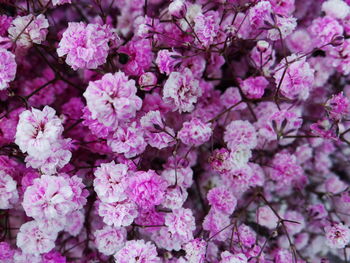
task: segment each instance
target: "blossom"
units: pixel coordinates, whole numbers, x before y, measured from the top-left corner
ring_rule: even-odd
[[[68,27],[64,32],[58,46],[57,51],[58,56],[61,57],[66,56],[65,62],[75,70],[79,68],[95,69],[99,66],[105,63],[108,55],[109,47],[108,43],[116,38],[115,37],[111,28],[105,25],[101,26],[97,24],[86,24],[82,22],[69,22]]]
[[[161,261],[159,257],[157,255],[156,247],[150,242],[146,242],[143,240],[132,240],[126,242],[125,246],[114,255],[116,262],[122,263],[139,262],[156,263],[160,263]]]
[[[266,78],[260,76],[258,77],[252,77],[242,81],[241,87],[243,92],[248,98],[253,99],[258,99],[262,97],[266,88],[267,88],[269,82],[266,79]]]
[[[0,91],[5,89],[9,87],[9,82],[13,81],[15,79],[17,67],[14,54],[2,48],[0,48]]]
[[[0,169],[0,209],[8,209],[13,207],[17,202],[19,197],[17,189],[17,184],[15,180],[8,174],[4,171]]]
[[[172,72],[166,82],[163,89],[163,99],[168,103],[174,106],[173,111],[177,110],[181,113],[182,112],[190,112],[194,110],[194,105],[197,101],[198,97],[201,96],[202,92],[201,88],[200,88],[198,80],[195,79],[190,69],[186,68],[183,73],[177,72]]]
[[[167,75],[174,71],[175,67],[179,62],[179,58],[182,56],[178,53],[173,51],[166,50],[164,49],[165,50],[160,50],[157,55],[156,62],[157,65],[161,73],[165,73]]]
[[[225,251],[221,253],[221,259],[220,263],[247,263],[248,261],[247,257],[242,253],[234,254],[234,255],[227,251]]]
[[[38,158],[42,157],[46,157],[50,150],[51,145],[57,141],[61,135],[63,131],[62,121],[55,115],[56,113],[54,109],[46,105],[42,111],[33,108],[29,110],[24,111],[20,114],[15,137],[15,142],[19,147],[22,152],[28,152],[28,154],[34,156]]]
[[[23,252],[36,255],[48,252],[55,247],[55,242],[57,235],[56,231],[46,230],[39,227],[36,221],[31,221],[21,225],[19,232],[17,235],[17,246],[21,248]]]
[[[167,185],[164,179],[158,175],[154,170],[150,170],[146,172],[144,171],[139,171],[135,172],[133,176],[129,178],[128,183],[128,189],[129,187],[128,193],[129,197],[138,205],[143,209],[147,209],[151,208],[156,205],[158,205],[163,201],[166,187]]]
[[[323,10],[326,14],[327,15],[336,19],[342,19],[346,18],[349,13],[350,13],[350,9],[349,5],[345,2],[341,0],[328,0],[322,3],[322,12]]]
[[[200,238],[198,238],[191,240],[191,241],[184,245],[184,249],[186,252],[186,259],[190,262],[194,262],[203,263],[205,260],[205,258],[207,243],[206,241]]]
[[[208,200],[210,205],[215,209],[223,213],[230,214],[232,214],[235,209],[237,204],[237,200],[235,196],[227,188],[223,187],[215,187],[208,192],[207,197]]]
[[[119,48],[118,53],[127,55],[127,62],[123,67],[123,71],[128,75],[132,75],[139,76],[145,72],[151,65],[152,61],[152,48],[150,40],[146,39],[142,39],[136,40],[129,41],[126,45]]]
[[[345,247],[350,241],[350,231],[348,227],[348,226],[339,223],[332,226],[326,226],[324,230],[325,230],[326,242],[327,245],[332,248],[336,248],[340,249]]]
[[[219,29],[219,24],[220,20],[219,17],[219,13],[215,11],[209,11],[204,14],[200,14],[195,17],[194,22],[195,22],[194,29],[195,32],[199,42],[206,47],[207,47],[214,42],[214,40],[218,33]]]
[[[305,100],[309,97],[309,93],[314,81],[314,71],[306,61],[305,57],[303,58],[299,58],[294,54],[287,57],[287,61],[290,63],[287,67],[283,61],[277,66],[277,70],[274,75],[276,85],[280,87],[280,92],[286,97],[290,99],[298,99]],[[283,74],[284,71],[286,72]]]
[[[104,202],[110,203],[122,201],[126,199],[127,197],[125,193],[125,189],[126,187],[125,182],[128,172],[128,167],[124,164],[117,164],[113,161],[110,163],[103,163],[98,167],[94,173],[95,177],[94,182],[94,188],[99,198]]]
[[[348,98],[344,96],[343,92],[332,96],[326,103],[326,105],[325,105],[328,111],[331,118],[336,120],[340,120],[341,118],[346,116],[349,112],[350,108],[350,102]]]
[[[145,129],[145,135],[147,143],[151,146],[160,149],[170,146],[175,143],[175,133],[173,129],[164,125],[163,119],[159,111],[150,111],[140,119],[141,126]]]
[[[43,175],[43,176],[34,180],[34,184],[26,189],[24,194],[23,201],[22,205],[27,215],[36,219],[52,219],[61,217],[62,218],[70,212],[74,210],[74,207],[72,201],[73,196],[73,192],[71,187],[66,179],[62,176],[55,176]]]
[[[257,143],[257,135],[254,127],[249,121],[235,120],[237,121],[233,121],[227,125],[225,131],[224,135],[224,139],[227,144],[228,148],[233,151],[238,149],[245,148],[252,149],[256,147]]]
[[[189,209],[180,208],[178,209],[174,209],[172,213],[167,214],[165,217],[165,224],[168,228],[168,230],[171,234],[175,235],[179,235],[184,242],[187,242],[193,239],[193,232],[195,229],[195,218],[194,218],[191,210]]]
[[[120,202],[110,203],[101,202],[99,205],[98,210],[98,214],[102,217],[104,222],[108,225],[110,225],[116,227],[128,226],[132,224],[133,220],[137,217],[138,213],[136,204],[128,199],[127,199]]]
[[[47,175],[51,175],[57,172],[59,169],[64,167],[70,160],[72,156],[70,149],[72,147],[71,143],[71,139],[59,139],[51,144],[51,149],[46,151],[46,156],[28,155],[25,159],[27,166],[38,169]]]
[[[281,185],[288,185],[294,180],[302,176],[303,175],[303,171],[299,164],[297,162],[295,155],[292,155],[288,153],[284,153],[282,152],[276,154],[272,161],[272,167],[270,175],[271,178]]]
[[[191,146],[198,146],[206,142],[211,138],[212,132],[211,125],[208,123],[203,123],[200,119],[196,118],[194,118],[187,122],[183,123],[183,127],[182,128],[178,133],[178,138],[185,144]]]
[[[338,21],[330,16],[325,16],[323,17],[319,17],[313,20],[311,25],[309,26],[308,30],[314,39],[315,45],[315,46],[320,47],[327,44],[331,42],[334,36],[343,35],[344,28],[343,30],[343,28]]]
[[[96,246],[98,250],[102,253],[106,255],[112,255],[119,251],[125,245],[127,232],[125,228],[115,228],[108,226],[104,226],[103,228],[94,232]]]
[[[125,157],[130,158],[142,153],[145,149],[147,145],[144,136],[143,131],[138,123],[134,122],[127,125],[120,125],[117,129],[107,140],[107,144],[111,148],[113,152],[120,153],[124,153]]]
[[[266,227],[270,229],[275,229],[277,226],[278,222],[278,218],[271,209],[267,206],[261,206],[263,207],[259,207],[256,213],[257,217],[257,220],[258,224],[259,224]]]
[[[48,31],[49,24],[48,21],[42,13],[36,17],[30,14],[26,16],[19,16],[13,20],[8,32],[11,39],[16,42],[16,46],[24,48],[30,48],[34,44],[41,44],[46,38]]]
[[[96,119],[107,126],[117,127],[119,121],[126,120],[133,118],[138,110],[140,110],[142,103],[141,99],[136,94],[135,80],[131,80],[122,72],[120,71],[114,74],[108,73],[99,80],[90,82],[86,90],[83,95],[86,99],[88,108],[91,113],[92,118]]]
[[[14,254],[15,252],[11,247],[9,243],[5,242],[0,242],[0,260],[5,263],[10,263],[13,259]]]

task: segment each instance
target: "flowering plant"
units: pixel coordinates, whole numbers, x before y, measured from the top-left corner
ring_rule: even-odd
[[[96,262],[137,263],[283,263],[350,262],[350,77],[350,0],[11,0],[0,0],[0,263],[89,263]]]

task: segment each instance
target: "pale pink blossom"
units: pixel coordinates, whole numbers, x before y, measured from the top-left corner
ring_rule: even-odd
[[[68,180],[62,176],[54,176],[44,175],[39,178],[35,179],[33,185],[28,187],[25,191],[22,204],[25,211],[27,215],[36,219],[46,218],[47,219],[52,219],[56,218],[63,217],[74,210],[74,205],[72,201],[73,197],[73,192]]]
[[[134,220],[137,216],[138,215],[137,206],[135,203],[127,199],[125,200],[120,202],[110,203],[101,202],[98,207],[98,214],[103,218],[103,222],[108,225],[110,225],[116,227],[127,226],[131,225]]]
[[[187,242],[193,239],[193,231],[194,231],[196,227],[195,223],[195,219],[191,210],[189,209],[180,208],[178,209],[174,209],[172,213],[168,213],[165,217],[165,224],[168,228],[168,230],[171,234],[175,235],[179,235],[181,239],[185,242]]]
[[[111,28],[106,25],[102,26],[97,24],[86,24],[82,22],[69,22],[68,27],[63,34],[58,46],[57,53],[60,58],[66,55],[65,62],[75,70],[79,68],[95,69],[99,66],[105,63],[108,55],[109,47],[108,42],[115,40],[115,36]]]
[[[125,228],[116,228],[108,226],[104,226],[103,228],[94,232],[96,246],[99,252],[103,253],[105,255],[112,255],[116,253],[121,249],[124,247],[126,240],[127,233]]]
[[[350,241],[350,230],[347,226],[340,223],[332,226],[326,226],[325,229],[326,243],[329,247],[339,249],[344,248]]]
[[[227,146],[230,150],[235,150],[244,148],[253,149],[256,147],[257,143],[257,135],[256,131],[254,127],[249,121],[235,120],[228,124],[226,127],[224,135],[224,141],[226,142]]]
[[[62,121],[55,115],[56,113],[54,109],[46,105],[42,111],[33,108],[22,112],[19,117],[19,121],[17,127],[17,131],[15,137],[15,142],[19,147],[22,152],[27,153],[36,157],[37,158],[42,158],[47,157],[51,147],[53,143],[57,142],[61,135],[63,131]]]
[[[25,223],[21,226],[18,234],[17,235],[17,246],[25,253],[37,255],[48,252],[55,247],[55,242],[57,235],[57,233],[48,229],[44,229],[39,227],[36,221],[32,221]]]
[[[136,156],[142,153],[146,148],[147,144],[144,137],[144,132],[138,123],[134,122],[133,123],[120,125],[117,129],[107,140],[107,145],[111,148],[113,152],[124,154],[126,158],[131,158]]]
[[[15,59],[15,55],[8,51],[2,48],[0,48],[0,91],[3,90],[7,89],[9,86],[9,82],[13,81],[15,78],[17,69],[17,65]]]
[[[119,121],[124,121],[133,118],[142,105],[142,100],[136,95],[136,91],[135,81],[128,78],[123,72],[120,71],[114,74],[108,73],[99,80],[90,82],[83,96],[86,98],[88,108],[91,113],[92,119],[96,119],[104,125],[109,126],[116,127]]]
[[[126,192],[125,194],[126,185],[125,181],[128,174],[128,169],[127,165],[123,164],[117,164],[113,161],[109,163],[103,163],[96,169],[94,173],[95,177],[94,182],[94,188],[96,192],[98,197],[104,202],[110,203],[122,201],[127,198]]]
[[[30,48],[34,44],[41,44],[46,38],[48,31],[49,24],[48,21],[42,13],[36,17],[30,14],[26,16],[19,16],[13,20],[11,25],[8,31],[10,38],[15,41],[16,45],[22,48]]]
[[[190,112],[194,110],[194,105],[197,101],[198,97],[201,96],[202,92],[201,88],[200,88],[198,80],[195,79],[190,69],[186,68],[183,72],[172,72],[166,82],[163,89],[163,99],[169,104],[173,105],[173,111],[177,110],[181,113],[182,112]]]
[[[182,129],[178,132],[178,138],[185,144],[189,146],[198,146],[208,141],[212,135],[212,131],[211,124],[202,122],[199,118],[193,118],[188,122],[184,122],[183,125]]]
[[[17,186],[17,182],[8,174],[4,171],[0,169],[0,209],[9,209],[13,207],[18,201],[19,195],[18,196]]]
[[[276,66],[277,70],[274,75],[276,86],[280,86],[280,91],[283,95],[289,99],[295,99],[306,100],[309,96],[310,91],[313,85],[314,79],[314,71],[306,61],[305,57],[301,58],[294,54],[286,58],[289,64],[285,70],[286,65],[284,60],[280,61],[282,62]],[[282,73],[286,70],[285,74]],[[282,78],[283,74],[285,76]]]
[[[152,242],[146,242],[143,240],[132,240],[126,242],[125,246],[114,255],[116,262],[121,263],[143,262],[152,263],[160,263],[161,261],[157,254],[156,246],[151,243]]]

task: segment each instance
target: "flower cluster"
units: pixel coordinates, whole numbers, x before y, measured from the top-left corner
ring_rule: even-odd
[[[0,0],[0,263],[86,263],[93,262],[110,263],[289,263],[350,262],[350,74],[350,0],[73,0]]]

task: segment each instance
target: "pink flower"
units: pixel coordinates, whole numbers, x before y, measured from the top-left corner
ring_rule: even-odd
[[[188,122],[184,122],[183,125],[182,129],[178,132],[178,138],[185,144],[189,146],[198,146],[208,141],[210,138],[212,134],[211,124],[209,123],[204,123],[198,118],[193,118]]]
[[[204,240],[200,238],[198,238],[191,240],[191,241],[184,245],[184,249],[186,252],[186,259],[190,262],[204,263],[205,262],[207,246],[207,242]]]
[[[219,25],[220,19],[218,11],[214,11],[210,10],[212,11],[207,12],[204,14],[200,14],[195,17],[194,22],[195,22],[194,29],[195,32],[199,42],[204,46],[207,47],[214,42],[219,30]]]
[[[230,223],[230,219],[228,214],[221,213],[215,210],[211,209],[205,218],[202,225],[203,225],[203,229],[209,231],[210,233],[209,237],[212,237],[213,240],[223,241],[228,239],[231,232],[229,227]]]
[[[0,258],[1,262],[7,263],[11,263],[13,261],[13,257],[15,252],[16,251],[12,249],[9,243],[5,242],[0,242]]]
[[[54,176],[44,175],[39,178],[35,179],[33,185],[28,187],[25,191],[22,204],[25,211],[27,215],[36,219],[48,219],[61,218],[69,213],[74,210],[74,206],[72,202],[73,192],[71,187],[68,182],[64,177],[60,176]]]
[[[162,206],[166,208],[173,209],[178,209],[182,207],[186,200],[188,196],[188,194],[186,190],[179,186],[174,187],[170,186],[166,189],[166,191],[163,202],[162,201]]]
[[[185,16],[186,10],[186,4],[184,0],[175,0],[170,3],[168,8],[169,14],[170,14],[176,18],[181,18]]]
[[[83,94],[86,99],[88,108],[91,113],[92,118],[96,119],[107,126],[117,127],[119,121],[126,120],[133,118],[142,105],[142,101],[136,94],[135,80],[129,80],[127,76],[122,72],[120,71],[114,74],[109,73],[104,75],[101,80],[91,81],[84,94]]]
[[[174,106],[173,111],[178,110],[180,113],[185,112],[190,112],[194,110],[194,105],[197,101],[198,97],[201,96],[202,92],[201,88],[200,88],[198,80],[194,78],[190,69],[187,68],[186,67],[182,73],[178,72],[172,72],[166,82],[163,89],[163,99],[168,103]]]
[[[167,75],[174,71],[176,65],[181,62],[180,61],[179,58],[181,58],[181,54],[178,53],[173,51],[172,52],[168,50],[164,49],[165,50],[160,50],[157,55],[156,62],[157,65],[161,73],[165,73]]]
[[[19,232],[17,235],[17,246],[25,253],[37,255],[48,252],[55,247],[55,241],[57,236],[57,232],[46,229],[46,230],[39,227],[36,221],[31,221],[21,225]]]
[[[68,164],[72,156],[70,150],[72,146],[71,139],[60,139],[55,142],[51,143],[50,149],[45,152],[46,156],[34,155],[28,155],[25,159],[27,167],[31,167],[36,169],[40,169],[40,171],[47,175],[51,175],[57,172],[61,168]]]
[[[50,151],[51,145],[57,141],[61,135],[63,131],[62,121],[54,114],[56,114],[55,110],[46,105],[42,111],[32,108],[32,110],[27,110],[21,113],[19,117],[19,121],[17,126],[17,130],[15,138],[15,142],[23,153],[27,153],[34,156],[38,158],[46,157]]]
[[[145,72],[140,76],[138,80],[138,84],[140,85],[142,90],[148,91],[152,89],[156,86],[158,80],[156,75],[152,72]]]
[[[42,262],[40,263],[66,263],[66,257],[62,256],[58,251],[53,250],[48,253],[43,254],[42,257]]]
[[[243,81],[242,80],[241,86],[243,93],[250,99],[258,99],[262,97],[264,93],[264,92],[267,87],[269,83],[264,77],[260,76],[256,77],[251,77]]]
[[[345,19],[350,12],[350,8],[348,4],[345,2],[341,0],[328,0],[322,3],[322,12],[323,10],[326,14],[328,16],[332,17],[336,19]]]
[[[275,229],[277,226],[278,222],[278,218],[271,209],[267,206],[261,206],[263,207],[259,207],[256,213],[257,217],[257,223],[270,229]]]
[[[55,6],[58,5],[62,5],[67,3],[71,3],[71,0],[53,0],[51,1],[53,5]],[[51,0],[40,0],[40,3],[41,1],[43,5],[45,5],[49,3],[50,1]]]
[[[30,48],[33,44],[41,44],[46,38],[48,31],[49,24],[48,21],[42,13],[36,17],[31,14],[26,16],[19,16],[13,20],[11,25],[8,31],[10,38],[15,41],[16,45],[22,48]]]
[[[115,228],[108,226],[104,226],[103,228],[94,232],[95,239],[95,243],[98,250],[105,255],[112,255],[116,253],[121,249],[124,247],[126,240],[127,233],[125,228]]]
[[[0,48],[0,91],[3,90],[7,89],[9,86],[9,82],[10,82],[14,80],[16,75],[17,65],[15,59],[15,55],[8,51],[2,48]]]
[[[234,254],[234,255],[227,251],[225,251],[221,253],[221,261],[218,263],[247,263],[248,261],[247,257],[242,253]]]
[[[113,161],[110,163],[103,163],[96,169],[94,173],[95,177],[94,182],[94,188],[99,198],[104,202],[110,203],[122,201],[126,199],[127,197],[125,193],[125,189],[126,187],[125,182],[128,172],[128,167],[124,164],[117,164]]]
[[[285,69],[285,61],[283,60],[280,64],[276,66],[277,70],[274,75],[275,81],[277,88],[280,84],[280,92],[286,97],[290,99],[295,99],[306,100],[309,96],[310,89],[312,88],[314,80],[314,71],[306,61],[305,57],[303,58],[299,58],[294,54],[287,57],[289,64],[282,80],[283,73]]]
[[[271,4],[274,11],[278,14],[285,16],[287,16],[291,14],[295,11],[296,6],[295,5],[295,0],[269,0],[269,1]]]
[[[138,215],[137,206],[135,203],[127,199],[125,200],[120,202],[110,203],[101,202],[99,205],[98,210],[98,214],[103,218],[103,222],[107,224],[107,225],[111,225],[115,227],[127,226],[131,225],[134,220],[137,216]]]
[[[229,215],[232,214],[235,209],[237,204],[237,200],[230,190],[224,187],[215,187],[208,192],[207,197],[208,200],[213,209],[217,210],[223,213],[225,213]]]
[[[295,156],[288,153],[284,153],[282,152],[276,154],[272,161],[272,167],[270,175],[271,179],[275,180],[279,185],[283,185],[285,186],[290,185],[292,181],[303,176],[303,170],[299,164],[298,165],[297,160]]]
[[[150,242],[146,242],[143,240],[134,240],[130,241],[127,241],[124,247],[120,250],[114,255],[116,262],[121,263],[141,262],[154,263],[160,263],[161,261],[159,257],[157,255],[157,251],[155,246]]]
[[[123,153],[127,158],[131,158],[136,156],[144,151],[147,145],[145,141],[143,131],[137,123],[133,122],[134,123],[120,125],[117,129],[107,140],[107,144],[111,148],[113,152],[119,153]]]
[[[0,169],[0,209],[8,209],[13,207],[18,201],[19,195],[18,197],[17,185],[16,181],[8,174],[4,171]]]
[[[265,27],[266,27],[265,21],[271,21],[271,15],[273,12],[272,7],[269,1],[260,1],[255,5],[249,9],[248,16],[250,24],[253,29],[259,29]]]
[[[95,69],[99,66],[105,63],[108,55],[109,47],[108,42],[115,40],[115,35],[109,26],[101,26],[97,24],[86,24],[82,22],[69,22],[68,27],[63,34],[58,46],[57,53],[60,58],[67,55],[65,62],[75,70],[79,68]]]
[[[173,129],[164,125],[163,119],[159,111],[156,111],[149,111],[146,115],[142,117],[140,121],[141,125],[145,130],[145,135],[147,143],[151,146],[160,149],[173,145],[175,142],[175,133]]]
[[[193,239],[193,232],[196,228],[195,221],[195,219],[190,209],[178,208],[180,209],[175,209],[172,213],[168,213],[165,217],[165,224],[168,228],[168,231],[173,235],[179,235],[181,239],[185,242],[187,242]]]
[[[257,143],[257,135],[254,127],[249,121],[235,120],[228,124],[226,127],[224,135],[224,141],[226,142],[227,146],[230,150],[234,151],[238,149],[253,149],[256,147]]]
[[[139,76],[145,72],[151,65],[153,56],[151,42],[149,39],[141,39],[139,40],[133,40],[129,41],[126,45],[119,48],[118,52],[124,54],[128,55],[128,62],[124,65],[123,70],[127,75]]]
[[[129,189],[128,193],[130,198],[135,201],[135,202],[140,208],[145,209],[149,209],[156,205],[159,205],[164,199],[165,190],[167,186],[165,180],[161,177],[153,170],[146,171],[148,172],[143,171],[139,171],[135,172],[133,176],[128,180],[128,185]]]
[[[319,17],[313,20],[311,25],[310,25],[308,29],[314,40],[315,44],[313,44],[317,47],[320,47],[331,42],[334,36],[343,35],[343,28],[337,20],[329,16],[324,16],[326,17]]]
[[[325,106],[331,118],[335,120],[339,120],[346,116],[349,112],[350,108],[350,102],[348,98],[344,96],[343,92],[340,93],[335,95],[334,95],[327,101]]]
[[[339,223],[332,226],[326,226],[325,229],[326,243],[329,247],[337,249],[341,249],[345,247],[350,241],[350,230],[347,226],[340,223]]]

